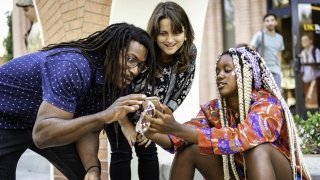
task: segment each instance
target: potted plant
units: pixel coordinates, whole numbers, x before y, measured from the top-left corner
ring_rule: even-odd
[[[298,132],[301,142],[301,149],[304,155],[304,157],[305,161],[310,173],[313,177],[314,179],[316,178],[320,178],[320,114],[317,112],[313,113],[309,112],[307,112],[307,118],[303,119],[299,115],[295,115],[294,118]]]

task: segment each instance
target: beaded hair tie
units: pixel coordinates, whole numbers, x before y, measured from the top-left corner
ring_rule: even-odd
[[[257,61],[260,57],[256,54],[254,54],[248,51],[245,47],[240,47],[242,48],[237,48],[236,50],[244,55],[251,65],[253,73],[254,82],[254,86],[257,90],[261,89],[262,83],[261,78],[261,74],[258,62]]]

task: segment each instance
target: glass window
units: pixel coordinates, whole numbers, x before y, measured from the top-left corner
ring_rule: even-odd
[[[229,48],[234,47],[235,43],[235,36],[234,17],[234,11],[233,0],[222,0],[223,8],[223,35],[224,45],[224,49],[228,49]]]
[[[306,109],[318,109],[320,104],[320,4],[298,4],[299,26],[300,36],[299,43],[300,50],[299,54],[300,64],[300,69],[302,74],[303,94]]]
[[[272,0],[272,7],[275,8],[281,8],[289,6],[290,2],[289,0]]]

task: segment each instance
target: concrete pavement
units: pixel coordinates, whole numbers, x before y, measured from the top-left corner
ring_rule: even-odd
[[[50,180],[50,164],[46,159],[39,155],[28,149],[21,157],[18,163],[17,167],[16,176],[16,180]]]

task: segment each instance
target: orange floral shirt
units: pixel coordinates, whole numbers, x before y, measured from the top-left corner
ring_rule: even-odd
[[[240,153],[264,143],[270,143],[290,160],[290,154],[288,140],[287,126],[284,117],[283,111],[279,100],[267,91],[263,90],[256,91],[254,90],[251,97],[251,105],[249,112],[246,116],[244,121],[237,123],[233,112],[227,109],[227,119],[229,123],[229,127],[221,127],[218,100],[212,100],[202,106],[200,111],[196,117],[184,124],[194,127],[198,129],[198,143],[200,154],[214,154],[218,155],[227,154],[235,154],[236,164],[242,166],[243,162],[243,159]],[[174,146],[174,152],[184,147],[188,143],[177,137],[170,135],[169,136]]]

